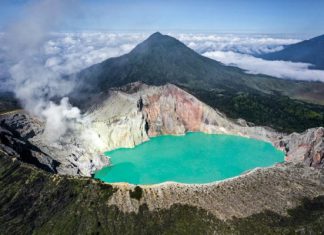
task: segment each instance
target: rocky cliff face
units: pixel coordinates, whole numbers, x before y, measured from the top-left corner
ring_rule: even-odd
[[[60,141],[55,143],[48,142],[44,134],[45,125],[43,121],[23,111],[0,116],[0,148],[1,152],[8,156],[36,165],[45,170],[52,172],[61,174],[90,176],[92,172],[110,163],[108,159],[93,148],[91,144],[87,145],[80,135],[83,127],[79,126],[71,133],[69,133],[63,137],[62,137]]]
[[[26,161],[36,162],[45,169],[61,174],[90,176],[96,170],[110,163],[108,159],[101,154],[105,151],[123,147],[132,147],[145,141],[154,136],[167,134],[182,135],[191,131],[198,131],[208,133],[227,134],[238,135],[270,142],[287,153],[287,161],[304,162],[308,165],[319,167],[323,167],[323,128],[311,129],[302,134],[292,134],[287,136],[265,127],[250,126],[243,120],[230,120],[218,111],[201,102],[190,94],[173,85],[169,84],[162,86],[149,86],[142,83],[132,83],[120,88],[112,89],[93,98],[93,105],[88,108],[81,123],[76,123],[72,130],[55,143],[49,143],[44,136],[44,125],[43,121],[22,111],[0,116],[1,130],[1,149],[8,155],[19,158],[26,149],[31,149]]]
[[[278,148],[284,151],[287,155],[286,161],[301,162],[305,161],[307,165],[323,167],[323,128],[314,128],[300,134],[295,133],[290,135],[283,134],[266,127],[249,126],[244,120],[231,120],[218,111],[201,102],[190,94],[173,85],[169,84],[164,86],[150,86],[140,83],[133,83],[119,89],[112,90],[108,95],[104,96],[104,102],[91,108],[88,113],[88,117],[92,123],[92,127],[97,134],[98,132],[104,144],[105,151],[119,147],[132,147],[139,143],[146,141],[151,137],[164,134],[182,135],[187,132],[194,131],[217,134],[227,134],[238,135],[270,142]],[[308,161],[313,161],[310,165]]]
[[[290,135],[286,136],[280,141],[276,143],[276,147],[284,149],[283,150],[287,152],[286,161],[303,162],[307,165],[317,168],[323,168],[324,164],[324,127],[315,128],[309,129],[303,133],[299,134],[300,133],[294,133]]]
[[[316,234],[323,230],[324,186],[324,174],[323,169],[323,128],[310,129],[300,134],[285,135],[264,127],[249,126],[244,120],[231,120],[174,85],[156,86],[134,83],[118,89],[112,89],[94,98],[95,104],[88,108],[82,123],[78,123],[56,143],[49,143],[44,136],[45,122],[22,111],[0,115],[0,233],[9,234],[25,233],[54,234],[74,233],[78,234],[99,233],[125,234],[130,232],[130,228],[138,234],[146,233],[150,234],[162,231],[173,234],[186,233],[204,234],[250,234],[293,234],[300,231]],[[109,185],[96,180],[85,177],[109,163],[108,159],[100,153],[104,151],[120,147],[132,147],[157,135],[169,134],[182,135],[189,131],[195,131],[239,135],[271,142],[287,153],[286,162],[273,167],[256,169],[234,178],[220,182],[193,185],[170,183],[142,187],[126,184]]]
[[[223,114],[203,103],[188,93],[175,86],[170,84],[163,86],[150,86],[140,83],[133,83],[119,89],[111,90],[106,96],[101,96],[104,100],[100,104],[96,104],[88,110],[87,117],[92,124],[91,126],[95,132],[99,134],[101,140],[103,141],[105,150],[109,150],[119,147],[133,147],[137,144],[147,140],[153,136],[169,134],[176,135],[182,135],[188,132],[193,132],[198,131],[208,133],[229,134],[238,135],[274,142],[282,135],[270,129],[262,127],[250,127],[243,120],[237,121],[228,119]]]

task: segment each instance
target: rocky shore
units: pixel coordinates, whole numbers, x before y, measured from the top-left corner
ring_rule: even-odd
[[[324,213],[324,203],[323,170],[311,168],[302,164],[286,163],[282,165],[264,169],[257,169],[245,175],[218,183],[203,185],[183,185],[172,183],[143,187],[128,185],[111,185],[86,177],[51,174],[36,167],[13,159],[0,153],[0,234],[91,234],[95,233],[104,234],[188,234],[188,230],[193,234],[319,234],[323,231]]]
[[[235,218],[242,218],[268,210],[287,217],[287,211],[298,206],[302,202],[303,198],[314,198],[324,194],[324,170],[316,170],[301,164],[283,163],[273,167],[256,169],[237,177],[219,182],[204,184],[182,184],[171,182],[155,185],[141,186],[141,195],[137,198],[131,197],[131,192],[136,190],[136,186],[127,184],[114,184],[115,193],[110,199],[108,205],[115,205],[124,212],[130,213],[133,212],[138,213],[140,206],[145,204],[152,211],[160,209],[168,209],[174,204],[188,205],[201,208],[211,213],[218,218],[224,220]]]
[[[181,228],[190,226],[199,234],[208,234],[218,231],[224,234],[247,231],[276,233],[295,232],[302,226],[303,231],[317,232],[321,229],[320,225],[323,220],[324,204],[324,172],[323,168],[324,134],[324,127],[309,129],[303,133],[283,134],[266,127],[259,127],[248,124],[243,120],[232,120],[174,85],[150,86],[140,83],[133,83],[124,87],[112,89],[93,98],[96,102],[85,111],[83,122],[78,123],[56,143],[49,143],[44,135],[45,124],[42,120],[23,111],[17,111],[0,116],[0,180],[2,194],[0,217],[0,230],[15,232],[17,220],[21,225],[20,230],[43,233],[64,234],[60,228],[66,226],[77,233],[100,231],[115,233],[124,233],[123,227],[131,226],[138,232],[159,231],[161,223],[164,231],[180,233],[187,230]],[[147,140],[151,137],[166,134],[181,135],[191,131],[238,135],[270,142],[276,147],[286,152],[286,161],[273,167],[256,169],[234,178],[209,184],[180,184],[171,182],[155,185],[138,186],[126,184],[108,184],[89,178],[94,171],[109,164],[109,159],[101,154],[105,151],[121,147],[132,147]],[[23,221],[14,215],[11,208],[17,208],[17,212],[23,216]],[[299,213],[310,213],[310,220]],[[36,212],[38,220],[37,224],[32,217]],[[146,225],[139,226],[139,221]],[[84,133],[89,134],[85,140]],[[171,216],[177,217],[170,221]],[[299,221],[298,225],[293,221]]]
[[[75,123],[74,128],[67,133],[54,143],[48,142],[44,133],[45,124],[42,120],[23,111],[0,115],[0,134],[1,138],[0,147],[1,151],[11,156],[27,162],[34,162],[42,168],[60,174],[89,176],[95,171],[109,164],[108,160],[102,153],[108,150],[123,147],[132,147],[145,141],[154,136],[167,134],[180,135],[193,131],[217,134],[225,134],[238,135],[270,142],[276,147],[286,152],[286,161],[303,162],[307,165],[319,168],[323,167],[324,149],[324,133],[323,128],[310,129],[301,134],[295,133],[287,135],[275,131],[269,128],[248,125],[244,120],[231,120],[218,111],[201,102],[190,94],[173,85],[169,84],[162,86],[150,86],[137,82],[118,88],[112,89],[93,98],[92,104],[85,112],[82,123]]]

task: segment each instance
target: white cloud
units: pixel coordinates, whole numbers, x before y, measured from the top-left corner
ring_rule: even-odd
[[[281,78],[285,78],[305,80],[319,80],[323,81],[322,71],[310,70],[308,64],[284,62],[270,62],[255,58],[252,55],[281,50],[285,44],[286,45],[298,42],[302,39],[268,35],[208,34],[168,34],[177,38],[191,48],[199,53],[220,61],[226,64],[232,64],[253,73],[262,73]],[[67,74],[74,73],[94,64],[101,62],[106,59],[124,54],[130,51],[139,43],[146,39],[150,35],[143,33],[121,33],[99,32],[81,32],[77,33],[53,33],[49,39],[44,44],[40,55],[46,68],[58,74]],[[0,35],[0,77],[7,75],[6,66],[1,62],[1,58],[6,58],[1,51],[1,39],[4,35]]]
[[[139,43],[146,39],[150,35],[141,33],[123,34],[103,32],[87,33],[53,33],[48,37],[34,37],[25,39],[31,40],[31,45],[35,44],[33,40],[42,43],[41,49],[23,51],[18,51],[12,55],[8,54],[3,42],[6,36],[0,33],[0,76],[1,88],[11,86],[26,109],[42,117],[46,122],[45,136],[52,141],[59,141],[61,136],[73,128],[76,123],[84,122],[84,118],[77,107],[72,107],[64,97],[58,105],[50,101],[51,97],[58,96],[62,97],[72,89],[74,84],[61,79],[61,75],[74,73],[108,58],[119,56],[129,52]],[[298,39],[278,38],[263,36],[211,35],[200,35],[178,34],[173,36],[184,42],[188,46],[203,55],[221,62],[227,65],[233,65],[244,69],[247,73],[264,74],[281,78],[304,80],[315,80],[324,81],[324,71],[309,69],[310,64],[279,61],[267,61],[253,56],[253,55],[271,51],[279,50],[285,45],[297,42]],[[23,37],[25,31],[19,30],[12,36],[12,40]],[[10,84],[3,82],[3,78],[11,74]],[[93,136],[90,130],[82,134],[82,138]],[[18,40],[18,45],[23,48],[28,42],[21,44]],[[100,141],[96,140],[94,144],[100,145]]]
[[[139,43],[147,38],[149,34],[133,33],[127,34],[98,32],[86,32],[82,33],[57,33],[52,35],[52,38],[45,43],[43,52],[43,56],[49,60],[45,63],[61,73],[72,73],[96,63],[98,63],[108,58],[118,56],[127,53]],[[282,49],[282,46],[300,41],[296,39],[277,38],[264,36],[252,35],[239,36],[237,35],[205,35],[183,34],[170,34],[183,42],[188,46],[200,53],[204,53],[212,51],[231,51],[249,54],[257,54],[274,51]]]
[[[226,34],[213,35],[209,35],[183,34],[178,34],[180,35],[175,35],[179,40],[185,43],[185,44],[201,54],[212,51],[232,51],[247,54],[259,54],[277,51],[283,49],[283,45],[287,45],[299,42],[300,39],[291,38],[277,37],[266,35],[253,35],[255,34],[248,35]]]
[[[74,73],[93,64],[98,63],[108,58],[115,57],[127,53],[139,43],[147,38],[150,35],[143,33],[128,33],[123,34],[119,33],[99,32],[85,32],[81,33],[61,33],[54,34],[52,39],[47,42],[44,46],[44,56],[48,58],[46,64],[59,73]],[[280,50],[286,45],[300,41],[299,39],[289,38],[284,38],[262,35],[226,35],[222,34],[218,35],[174,34],[168,34],[174,36],[199,53],[203,53],[216,51],[231,51],[249,54],[258,54]]]
[[[98,32],[88,33],[69,33],[55,34],[52,39],[45,43],[44,48],[44,55],[47,59],[46,66],[50,67],[54,70],[62,74],[68,74],[76,72],[82,69],[109,58],[118,56],[127,53],[148,36],[144,34],[121,34]]]
[[[280,78],[287,78],[301,80],[311,80],[320,81],[324,82],[324,71],[320,70],[313,70],[309,69],[310,64],[304,63],[297,63],[286,61],[269,61],[254,57],[250,55],[232,52],[230,51],[226,52],[220,51],[215,51],[213,52],[207,52],[203,54],[203,55],[221,62],[226,65],[231,65],[239,67],[247,71],[247,73],[256,74],[264,74]]]

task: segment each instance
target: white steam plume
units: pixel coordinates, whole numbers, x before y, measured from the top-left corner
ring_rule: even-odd
[[[26,110],[44,119],[46,124],[45,133],[47,138],[51,141],[56,141],[71,127],[71,123],[80,119],[80,109],[73,107],[69,104],[68,98],[63,98],[59,104],[52,103],[51,99],[65,96],[73,87],[73,82],[62,79],[58,73],[45,66],[46,60],[42,58],[44,44],[47,40],[49,33],[59,24],[65,10],[72,1],[70,0],[43,0],[41,1],[33,1],[33,4],[27,7],[24,17],[9,27],[6,33],[7,39],[6,46],[7,52],[13,64],[9,71],[12,79],[11,81],[16,95]]]
[[[46,118],[46,128],[44,133],[47,137],[49,141],[56,141],[70,129],[73,129],[73,124],[77,121],[82,122],[79,120],[81,116],[79,108],[73,107],[69,102],[67,97],[61,99],[60,104],[56,104],[50,101],[42,112],[42,116]]]

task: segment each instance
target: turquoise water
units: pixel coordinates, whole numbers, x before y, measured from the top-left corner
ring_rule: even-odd
[[[164,136],[154,137],[149,141],[139,145],[134,148],[119,149],[104,153],[111,158],[112,166],[105,167],[95,173],[95,177],[106,182],[126,182],[134,184],[152,184],[170,181],[185,183],[207,183],[232,177],[237,176],[248,170],[258,167],[263,167],[270,166],[276,163],[284,161],[284,153],[276,149],[269,143],[257,140],[237,136],[225,135],[213,135],[201,133],[189,133],[184,136]]]

